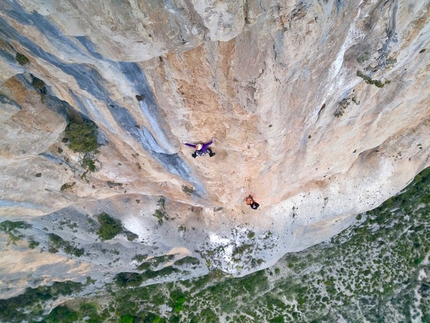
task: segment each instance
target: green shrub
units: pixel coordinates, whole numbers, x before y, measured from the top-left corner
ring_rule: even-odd
[[[63,239],[59,236],[53,233],[49,233],[49,247],[48,251],[52,253],[55,253],[59,251],[59,249],[63,249],[63,251],[67,254],[72,254],[77,257],[79,257],[83,255],[85,250],[83,249],[85,248],[78,248],[71,242],[67,241]]]
[[[160,196],[158,202],[157,201],[158,207],[158,208],[153,215],[154,216],[158,218],[158,222],[160,226],[161,224],[162,226],[163,220],[167,220],[169,219],[167,214],[165,210],[165,198],[162,196]]]
[[[16,222],[6,220],[0,224],[0,230],[4,231],[9,237],[9,241],[15,244],[15,242],[19,240],[25,236],[16,230],[18,229],[26,229],[31,228],[31,225],[30,225],[23,221],[14,221]]]
[[[91,303],[81,303],[79,307],[79,312],[80,316],[85,317],[89,317],[89,319],[85,322],[90,322],[90,323],[94,322],[94,323],[103,321],[98,314],[96,305]]]
[[[34,289],[28,287],[23,294],[7,299],[0,299],[0,320],[3,322],[35,322],[35,319],[41,317],[43,313],[42,304],[53,298],[56,299],[60,295],[66,296],[81,291],[83,287],[83,285],[79,283],[68,281],[63,282],[54,282],[52,286],[40,286]],[[41,321],[44,322],[70,322],[66,320],[60,320],[61,314],[68,311],[60,307],[59,309],[53,310],[46,320]],[[72,311],[71,316],[75,317]]]
[[[12,221],[7,220],[1,223],[0,224],[0,230],[5,231],[3,232],[9,233],[17,229],[27,229],[31,228],[31,225],[23,221],[16,221],[14,222]]]
[[[186,301],[185,296],[181,290],[175,290],[171,292],[170,295],[171,301],[170,299],[169,305],[173,308],[173,312],[174,312],[178,313],[183,310],[183,303]]]
[[[30,239],[29,242],[29,248],[32,249],[36,248],[40,243],[32,239]]]
[[[161,319],[161,317],[153,313],[145,313],[145,317],[143,319],[143,323],[158,323],[162,322]],[[165,322],[164,319],[163,322]]]
[[[22,66],[27,65],[25,64],[29,63],[29,59],[25,56],[23,54],[17,53],[15,59],[16,57],[16,61]]]
[[[372,79],[372,78],[366,75],[359,70],[357,70],[356,73],[357,76],[362,78],[367,84],[372,84],[380,88],[384,87],[386,84],[390,84],[392,82],[388,80],[386,80],[385,83],[383,83],[379,80]]]
[[[136,234],[127,230],[123,229],[122,230],[123,232],[126,236],[128,241],[133,241],[139,238],[140,237]]]
[[[60,190],[63,191],[70,189],[75,185],[75,182],[74,182],[70,184],[68,183],[66,183],[61,186]]]
[[[181,266],[186,264],[193,265],[199,265],[200,263],[199,259],[194,257],[187,256],[179,260],[175,261],[174,265],[179,266]]]
[[[283,316],[279,316],[277,317],[276,317],[270,320],[270,323],[283,323],[285,322]]]
[[[44,320],[48,323],[61,323],[76,322],[78,319],[78,313],[75,311],[65,306],[57,306]]]
[[[133,323],[134,321],[134,316],[128,315],[124,315],[126,316],[122,316],[120,322],[121,323]]]
[[[106,182],[109,187],[112,188],[118,187],[122,187],[123,185],[122,183],[118,183],[110,181],[108,181]]]
[[[33,77],[32,84],[35,90],[36,90],[43,94],[46,94],[46,87],[44,81],[36,77]]]
[[[90,158],[84,158],[82,161],[81,165],[84,169],[88,169],[89,171],[94,172],[96,169],[95,165],[95,161]]]
[[[98,234],[101,239],[104,240],[109,240],[113,238],[118,234],[120,233],[122,229],[122,225],[121,221],[113,218],[104,212],[103,213],[99,215],[98,220],[101,225],[100,229],[98,230]]]
[[[76,152],[81,152],[85,153],[93,151],[97,148],[97,135],[98,133],[96,124],[89,120],[87,120],[82,123],[78,123],[72,120],[67,126],[65,130],[65,135],[69,142],[69,148]]]
[[[143,279],[141,275],[137,273],[127,272],[123,272],[116,275],[115,280],[116,284],[121,287],[132,286],[137,286],[141,284],[143,280]]]
[[[194,193],[195,189],[192,187],[184,186],[183,184],[182,189],[182,190],[185,194],[190,195]]]

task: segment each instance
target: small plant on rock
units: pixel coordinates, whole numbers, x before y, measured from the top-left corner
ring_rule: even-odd
[[[184,185],[182,186],[182,190],[185,194],[190,195],[194,193],[195,189],[193,187],[189,187]]]
[[[95,172],[96,168],[95,163],[95,161],[90,158],[84,158],[82,161],[81,166],[85,169],[87,169],[92,172]]]
[[[23,221],[18,221],[14,222],[6,220],[0,224],[0,230],[5,232],[9,237],[9,243],[15,244],[16,242],[24,237],[24,235],[20,233],[17,229],[27,229],[31,228],[31,225]]]
[[[76,152],[80,152],[87,153],[92,151],[96,149],[98,145],[97,142],[97,135],[98,133],[96,124],[89,120],[87,120],[82,123],[79,123],[72,121],[68,124],[65,130],[65,134],[67,139],[69,143],[69,148]]]
[[[32,84],[35,90],[39,91],[42,94],[46,94],[46,86],[44,82],[40,79],[36,77],[33,77]]]
[[[390,84],[392,82],[386,79],[384,83],[383,83],[379,80],[372,79],[372,78],[366,75],[359,70],[357,70],[356,74],[357,76],[362,78],[367,84],[372,84],[380,88],[384,87],[386,84]]]
[[[165,197],[161,196],[160,195],[158,202],[157,201],[158,207],[158,208],[153,215],[154,216],[158,218],[158,222],[160,226],[161,224],[162,226],[163,220],[169,220],[169,218],[165,210],[165,201],[166,201]]]
[[[76,183],[74,182],[70,184],[68,183],[63,184],[60,189],[61,191],[65,191],[71,189]]]
[[[16,61],[22,66],[23,66],[29,63],[29,59],[24,55],[20,53],[17,53],[15,59],[16,57]]]
[[[120,233],[122,229],[122,225],[121,221],[113,218],[106,213],[104,212],[99,215],[98,220],[101,225],[100,229],[98,230],[98,234],[102,240],[109,240],[113,238],[118,234]]]

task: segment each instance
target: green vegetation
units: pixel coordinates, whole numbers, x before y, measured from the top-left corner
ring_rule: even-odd
[[[152,279],[168,276],[181,271],[177,269],[170,267],[166,267],[156,271],[148,269],[144,272],[140,274],[132,272],[125,272],[117,274],[115,278],[115,282],[118,286],[123,287],[140,286],[142,282]]]
[[[158,218],[158,222],[160,226],[161,224],[162,226],[163,220],[169,220],[169,218],[165,210],[165,197],[160,196],[158,202],[158,207],[157,209],[153,215],[154,216]]]
[[[0,229],[5,232],[8,233],[15,231],[13,230],[22,229],[27,229],[31,228],[31,225],[23,221],[14,221],[16,222],[6,220],[6,221],[0,223]]]
[[[353,96],[342,99],[339,103],[339,106],[337,110],[335,111],[334,115],[337,117],[339,117],[343,115],[346,109],[350,104],[352,102],[353,102],[357,105],[361,104],[360,103],[357,99],[355,95]]]
[[[123,227],[121,221],[112,217],[103,211],[101,214],[97,216],[98,221],[101,225],[97,233],[102,240],[109,240],[113,238],[120,233],[124,234],[127,238],[128,241],[132,241],[138,238],[138,235],[124,228]]]
[[[176,261],[175,261],[174,265],[176,266],[191,265],[196,266],[194,265],[199,265],[200,263],[199,259],[194,257],[193,257],[188,256]]]
[[[122,183],[118,183],[110,181],[105,182],[107,183],[110,188],[121,187],[124,185]]]
[[[185,194],[190,195],[194,193],[195,189],[193,187],[189,187],[184,185],[182,186],[182,190]]]
[[[23,221],[15,221],[17,222],[9,221],[8,220],[1,223],[0,224],[0,230],[5,232],[9,237],[9,243],[13,243],[14,244],[18,241],[25,237],[24,236],[24,235],[17,230],[22,229],[27,229],[31,228],[31,225]]]
[[[32,239],[30,239],[29,242],[29,248],[32,249],[36,248],[40,243]]]
[[[386,79],[384,83],[383,83],[379,80],[375,80],[365,74],[359,70],[357,70],[356,74],[357,76],[362,78],[367,84],[372,84],[380,88],[384,87],[386,84],[390,84],[392,82]]]
[[[139,273],[127,272],[123,272],[125,273],[120,273],[116,275],[115,280],[117,285],[121,287],[132,286],[138,286],[142,283],[143,279],[143,278]]]
[[[136,260],[136,261],[140,262],[147,258],[148,256],[147,254],[141,255],[143,254],[138,254],[134,256],[132,260]]]
[[[70,189],[76,184],[74,181],[73,183],[69,183],[71,184],[67,183],[63,184],[60,189],[61,191],[65,191]]]
[[[388,57],[390,51],[382,48],[378,52],[373,55],[369,52],[365,52],[357,58],[357,62],[363,66],[363,70],[370,73],[372,75],[380,71],[383,79],[385,79],[383,72],[390,66],[397,63],[397,59],[394,57]],[[387,84],[392,83],[388,80],[385,80],[385,82],[380,81],[382,80],[373,79],[368,75],[357,69],[356,75],[364,80],[368,84],[372,84],[379,88],[383,87]]]
[[[134,321],[134,316],[128,315],[124,315],[126,316],[121,317],[120,323],[133,323]]]
[[[357,62],[361,64],[369,60],[371,57],[369,52],[365,52],[365,53],[357,58]]]
[[[95,172],[96,170],[95,161],[87,156],[89,154],[86,154],[86,155],[82,161],[81,163],[81,167],[87,170],[81,175],[81,179],[85,180],[88,184],[89,182],[89,181],[86,176],[87,176],[88,172]]]
[[[15,58],[18,63],[22,66],[23,66],[29,63],[29,59],[24,55],[19,53],[17,53]]]
[[[44,82],[40,79],[36,77],[33,77],[32,84],[35,90],[39,91],[42,94],[46,94],[46,87]]]
[[[138,235],[123,228],[122,231],[126,236],[128,241],[132,241],[136,240],[139,236]]]
[[[158,201],[157,203],[159,208],[164,210],[165,208],[165,203],[166,201],[165,197],[161,196],[160,196]]]
[[[122,225],[121,221],[113,218],[106,213],[104,212],[99,215],[97,219],[101,226],[97,232],[99,236],[102,240],[108,240],[113,239],[116,235],[120,233],[122,229]]]
[[[420,271],[430,269],[425,260],[430,251],[430,170],[426,170],[416,177],[415,181],[401,194],[392,198],[375,210],[360,215],[360,222],[335,237],[329,242],[323,243],[301,252],[285,256],[275,267],[240,278],[228,278],[216,269],[209,275],[187,281],[139,287],[144,278],[132,275],[131,283],[124,282],[128,289],[120,289],[115,292],[115,304],[121,315],[133,315],[136,319],[159,318],[160,322],[220,322],[220,317],[224,316],[227,322],[337,322],[341,317],[347,322],[409,322],[420,310],[421,322],[427,322],[430,318],[430,284],[427,278],[418,279]],[[245,257],[251,249],[251,245],[245,244],[234,249],[235,256]],[[172,310],[164,317],[155,307],[166,303]],[[174,265],[193,261],[183,258]],[[415,291],[419,293],[419,303]]]
[[[174,257],[174,255],[162,255],[164,256],[153,257],[140,264],[137,269],[140,270],[145,270],[152,269],[154,270],[161,265],[165,265],[165,263],[171,261]]]
[[[24,238],[27,240],[29,249],[33,249],[36,248],[40,243],[36,241],[31,237],[26,236],[19,231],[20,230],[30,229],[32,226],[29,224],[23,221],[5,221],[1,223],[0,224],[0,230],[5,232],[8,236],[9,240],[8,243],[16,244],[16,242]]]
[[[102,312],[99,316],[97,306],[93,303],[81,303],[79,307],[78,313],[80,317],[88,317],[88,319],[86,322],[90,323],[94,323],[103,322],[107,317],[106,312],[103,314]]]
[[[87,158],[87,157],[83,159],[81,164],[82,168],[87,169],[92,172],[95,172],[96,168],[95,163],[95,161],[90,158]]]
[[[50,314],[46,317],[44,321],[47,323],[67,323],[76,322],[78,319],[78,312],[75,311],[65,306],[58,306],[52,310]]]
[[[239,278],[231,278],[218,269],[214,269],[207,275],[193,279],[142,286],[155,278],[161,279],[183,277],[186,273],[175,267],[200,265],[198,258],[187,257],[175,262],[172,267],[157,269],[173,259],[171,255],[150,258],[146,255],[136,255],[135,260],[144,262],[140,265],[143,272],[127,272],[116,275],[113,284],[105,285],[104,300],[97,304],[97,297],[85,300],[79,297],[60,306],[59,310],[44,317],[41,305],[59,295],[50,287],[40,287],[37,291],[28,289],[24,295],[0,301],[0,316],[5,322],[35,321],[38,316],[48,323],[48,318],[54,320],[66,313],[82,322],[85,317],[90,317],[89,322],[116,322],[121,321],[170,323],[175,322],[313,322],[324,323],[341,322],[430,322],[430,265],[428,261],[430,254],[430,169],[426,169],[400,194],[393,197],[374,210],[357,215],[357,223],[328,241],[312,247],[304,251],[284,256],[274,267]],[[251,258],[252,244],[244,243],[235,247],[234,257],[250,259],[255,262],[263,260]],[[259,239],[258,235],[247,232],[248,239]],[[159,208],[164,208],[164,199],[159,202]]]
[[[69,143],[69,148],[75,152],[79,152],[86,153],[93,151],[98,147],[97,140],[97,133],[98,135],[97,127],[95,123],[89,120],[87,120],[81,123],[72,120],[67,126],[65,130],[65,137]]]
[[[35,321],[36,318],[43,316],[43,310],[42,306],[45,302],[58,299],[59,296],[68,296],[81,291],[84,286],[82,284],[68,281],[64,282],[55,282],[50,286],[41,286],[35,289],[27,288],[23,294],[9,299],[0,299],[0,319],[4,322],[12,322]],[[54,321],[54,317],[59,316],[64,313],[64,309],[59,309],[50,317],[46,317],[46,322],[63,322],[61,321]]]
[[[48,251],[52,253],[57,253],[61,248],[66,254],[70,254],[75,256],[78,257],[82,256],[84,253],[84,249],[82,248],[77,248],[73,242],[66,241],[64,240],[59,236],[53,233],[49,233],[49,249]]]

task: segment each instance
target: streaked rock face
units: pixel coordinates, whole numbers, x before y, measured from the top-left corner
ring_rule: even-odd
[[[25,220],[33,226],[21,232],[41,244],[31,251],[23,241],[2,248],[1,276],[10,279],[0,286],[3,297],[9,297],[26,287],[63,279],[83,280],[89,275],[101,282],[110,280],[115,273],[136,270],[135,255],[157,256],[171,253],[176,260],[188,255],[200,259],[200,265],[165,279],[200,275],[216,267],[238,276],[271,265],[287,252],[301,250],[332,236],[352,223],[356,214],[373,208],[400,190],[421,170],[429,165],[429,9],[428,1],[230,1],[175,0],[171,1],[54,1],[0,0],[0,103],[0,165],[0,212],[3,220]],[[83,154],[73,153],[63,141],[65,126],[77,112],[99,126],[99,150],[94,155],[96,172],[87,172],[82,166]],[[96,229],[85,222],[104,211],[121,220],[126,229],[140,237],[130,242],[122,235],[104,242],[98,240]],[[61,251],[47,256],[50,232],[85,248],[86,255],[75,257]],[[215,156],[191,158],[192,149],[183,144],[209,141],[213,136]],[[167,220],[160,224],[154,215],[160,195],[165,197]],[[256,212],[245,205],[244,199],[251,192],[261,205]],[[15,58],[18,52],[30,61],[21,66]],[[116,250],[115,263],[110,253],[101,250]],[[59,223],[66,220],[77,225],[65,226]],[[15,270],[29,264],[32,270]],[[1,238],[5,245],[8,240],[6,232]],[[36,79],[44,81],[44,86],[37,85]],[[68,189],[60,189],[65,184],[73,185]]]

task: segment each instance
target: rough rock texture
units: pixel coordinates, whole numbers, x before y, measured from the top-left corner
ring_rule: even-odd
[[[200,265],[165,279],[200,275],[215,267],[238,276],[274,264],[284,253],[301,250],[326,239],[352,224],[355,214],[373,208],[403,188],[419,171],[428,166],[430,122],[429,68],[430,4],[425,0],[321,1],[199,1],[195,0],[143,1],[104,1],[0,0],[0,119],[2,131],[0,135],[0,213],[3,220],[26,221],[33,226],[20,232],[40,243],[36,250],[26,249],[24,241],[1,248],[1,295],[7,298],[27,287],[62,279],[84,280],[88,276],[107,282],[118,272],[136,270],[136,253],[147,257],[174,254],[176,259],[189,255],[200,259]],[[85,154],[72,152],[63,141],[65,125],[78,114],[95,122],[99,128],[99,153],[92,153],[97,171],[88,173],[81,165]],[[125,228],[140,237],[130,242],[122,234],[110,241],[99,241],[93,226],[85,224],[103,211],[121,220]],[[78,258],[62,251],[47,256],[50,232],[85,249],[86,254]],[[216,157],[191,157],[192,149],[182,143],[206,141],[214,137]],[[255,212],[244,204],[244,198],[250,191],[262,206]],[[154,212],[160,207],[159,196],[166,197],[165,220],[160,224]],[[20,66],[15,54],[24,54],[30,62]],[[110,249],[120,251],[116,262],[104,251]],[[6,232],[1,241],[8,241]]]

